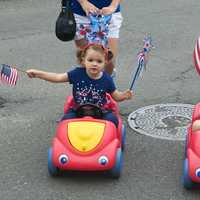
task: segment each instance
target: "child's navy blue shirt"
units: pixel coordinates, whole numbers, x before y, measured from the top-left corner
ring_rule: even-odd
[[[97,79],[92,79],[87,75],[85,67],[78,67],[73,70],[67,72],[69,80],[69,83],[73,85],[73,95],[75,102],[79,105],[85,104],[88,103],[95,104],[101,107],[102,106],[106,104],[106,93],[111,93],[115,91],[116,89],[115,85],[111,77],[105,72],[103,72],[103,74],[101,78]]]

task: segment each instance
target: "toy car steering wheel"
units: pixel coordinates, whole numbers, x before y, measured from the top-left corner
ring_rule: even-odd
[[[87,104],[80,105],[76,110],[76,113],[77,117],[91,116],[92,117],[100,119],[103,117],[103,110],[98,106],[94,104],[87,103]]]

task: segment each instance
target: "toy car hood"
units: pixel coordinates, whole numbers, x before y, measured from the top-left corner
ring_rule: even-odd
[[[102,139],[104,132],[105,128],[105,124],[100,122],[81,121],[73,121],[69,123],[68,124],[67,128],[68,138],[72,146],[76,149],[81,152],[87,152],[92,150],[99,144]]]

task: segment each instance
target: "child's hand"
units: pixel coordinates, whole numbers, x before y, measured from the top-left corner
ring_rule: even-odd
[[[109,15],[115,12],[116,8],[117,7],[115,7],[111,5],[107,7],[103,7],[100,11],[100,14],[103,15]]]
[[[91,3],[87,1],[79,1],[83,9],[86,13],[87,16],[89,13],[95,14],[98,14],[99,13],[99,9],[96,7]]]
[[[112,98],[116,101],[121,102],[122,101],[131,99],[133,95],[133,92],[129,89],[125,91],[121,91],[123,92],[117,90],[117,89],[112,93],[111,94]]]
[[[123,96],[124,94],[124,99],[127,100],[131,99],[133,96],[133,92],[130,90],[126,90],[125,92],[124,90]]]
[[[26,72],[30,79],[31,78],[36,78],[38,73],[38,70],[30,69],[26,71]]]

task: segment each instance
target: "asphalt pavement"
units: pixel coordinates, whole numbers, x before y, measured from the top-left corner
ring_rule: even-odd
[[[116,83],[119,89],[124,90],[130,86],[132,74],[136,66],[136,56],[142,45],[142,41],[146,33],[150,33],[156,48],[151,53],[147,69],[142,78],[138,80],[133,100],[120,103],[120,112],[127,127],[127,146],[125,154],[123,173],[119,180],[113,180],[98,174],[85,174],[73,173],[56,178],[49,177],[47,169],[47,150],[51,143],[57,121],[62,114],[65,97],[71,93],[71,87],[66,84],[53,84],[40,80],[30,80],[25,73],[20,73],[20,79],[15,87],[0,84],[0,194],[0,200],[58,200],[62,199],[71,200],[120,200],[124,199],[131,200],[200,200],[200,191],[188,191],[184,189],[181,182],[184,145],[183,141],[174,141],[157,139],[139,134],[130,129],[127,123],[127,117],[133,110],[149,105],[163,103],[179,103],[196,104],[199,100],[199,89],[200,79],[196,72],[192,63],[192,54],[196,38],[200,35],[199,26],[200,12],[200,0],[176,0],[172,1],[158,0],[147,1],[143,0],[134,1],[122,1],[122,11],[124,19],[120,40]],[[73,42],[64,43],[57,39],[54,32],[56,19],[59,13],[60,1],[48,0],[33,1],[29,0],[0,0],[0,62],[18,66],[25,70],[30,68],[34,68],[56,72],[64,72],[76,65],[75,49]]]

